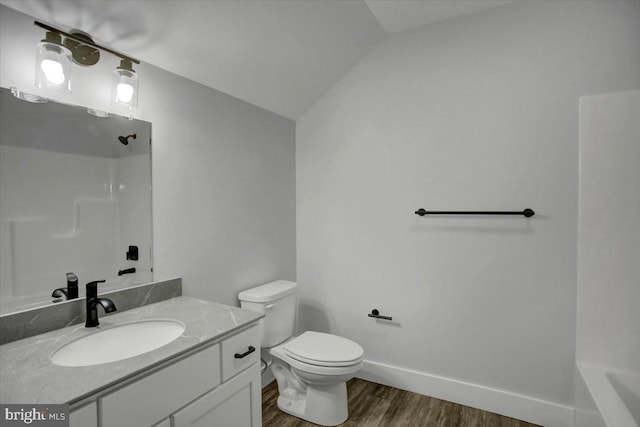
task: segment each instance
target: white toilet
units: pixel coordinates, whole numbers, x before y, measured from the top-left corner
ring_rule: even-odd
[[[348,405],[346,384],[362,367],[364,352],[362,347],[353,341],[339,336],[317,332],[307,331],[297,337],[293,337],[297,303],[295,282],[279,280],[241,292],[239,298],[242,308],[265,314],[264,318],[260,320],[261,338],[261,348],[269,348],[269,353],[273,356],[272,371],[277,381],[279,393],[277,404],[282,411],[316,424],[327,426],[334,426],[342,423],[348,419]]]

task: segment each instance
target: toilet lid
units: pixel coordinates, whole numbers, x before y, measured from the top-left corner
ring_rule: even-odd
[[[289,356],[299,361],[315,365],[330,366],[349,366],[357,363],[362,359],[364,352],[362,347],[356,343],[346,338],[334,335],[319,332],[307,331],[296,338],[286,343],[284,347],[285,353]]]

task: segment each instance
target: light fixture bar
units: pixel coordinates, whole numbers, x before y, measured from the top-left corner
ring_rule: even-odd
[[[46,30],[58,33],[81,44],[88,45],[93,47],[107,52],[120,58],[125,60],[130,61],[136,64],[140,64],[140,61],[136,59],[106,47],[102,46],[83,38],[78,37],[74,35],[64,31],[40,22],[38,21],[34,21],[34,25],[38,26]]]

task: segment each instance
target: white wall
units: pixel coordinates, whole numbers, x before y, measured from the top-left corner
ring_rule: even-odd
[[[234,305],[238,291],[276,278],[295,279],[295,209],[294,122],[145,63],[137,68],[140,73],[139,109],[133,116],[152,123],[154,267],[156,278],[183,276],[183,293]],[[35,43],[42,38],[43,32],[33,25],[33,19],[0,5],[0,87],[16,86],[27,93],[41,93],[33,87],[35,60]],[[117,111],[109,105],[111,73],[118,61],[104,54],[104,60],[95,68],[77,70],[73,82],[74,92],[70,95],[44,95],[64,101],[110,111]]]
[[[640,90],[631,92],[586,97],[580,100],[580,180],[578,254],[577,345],[576,360],[619,370],[640,373],[640,121]]]
[[[413,381],[395,383],[410,388],[430,374],[521,395],[525,406],[535,398],[551,404],[540,409],[559,410],[559,415],[536,414],[528,419],[555,426],[572,422],[576,285],[576,239],[578,152],[578,99],[581,95],[640,87],[640,2],[520,2],[391,37],[368,54],[296,123],[298,281],[301,289],[301,328],[329,330],[362,343],[372,370],[392,372],[383,381],[393,382],[393,366],[411,370]],[[528,221],[521,217],[418,217],[412,213],[419,207],[435,210],[509,210],[534,209],[537,215]],[[378,322],[365,316],[373,307],[395,318],[393,323]],[[526,417],[528,412],[515,410],[509,415]]]

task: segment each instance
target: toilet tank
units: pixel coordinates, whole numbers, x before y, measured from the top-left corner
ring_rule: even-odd
[[[261,342],[261,347],[265,348],[272,347],[284,341],[293,335],[294,331],[297,301],[296,296],[296,291],[297,283],[283,280],[279,280],[256,287],[241,292],[238,297],[240,301],[241,308],[264,314],[264,318],[260,320]]]

